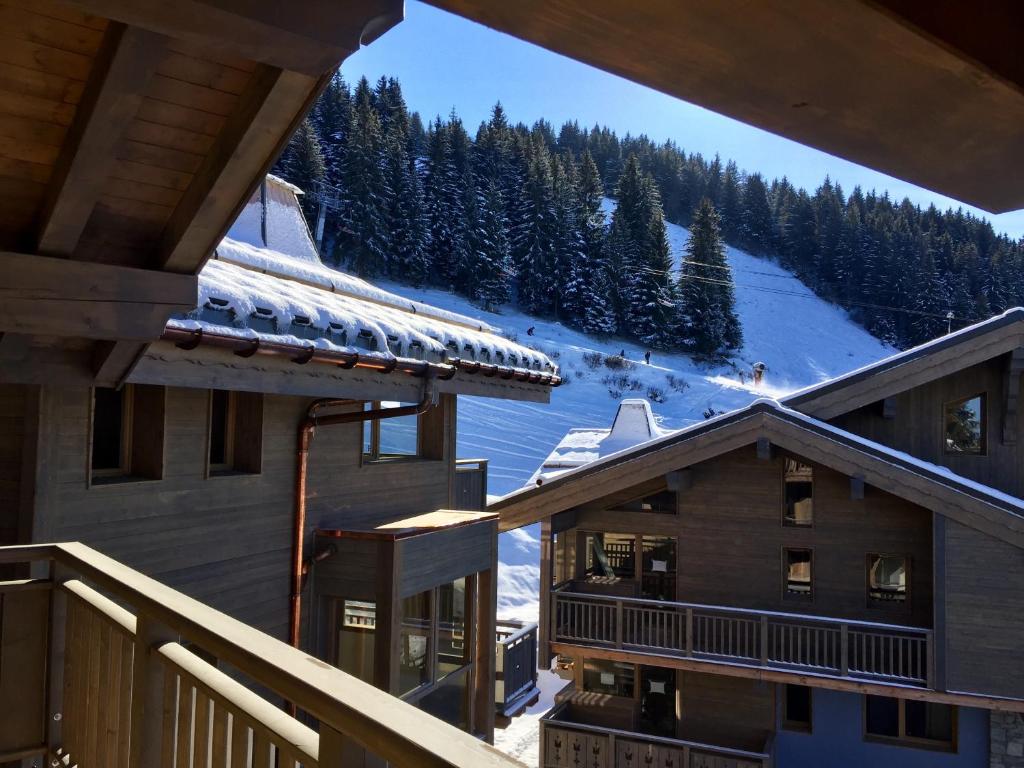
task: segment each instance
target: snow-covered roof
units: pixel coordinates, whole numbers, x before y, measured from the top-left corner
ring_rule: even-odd
[[[645,399],[624,399],[619,405],[611,428],[573,428],[568,432],[527,482],[527,486],[541,484],[571,469],[583,466],[604,457],[670,433],[658,426],[649,402]]]
[[[168,320],[168,329],[210,332],[214,334],[329,351],[369,353],[388,359],[408,359],[442,363],[459,360],[473,368],[478,364],[505,369],[546,373],[543,383],[552,383],[556,367],[544,354],[503,338],[491,326],[469,317],[410,300],[378,288],[367,282],[321,264],[296,198],[297,188],[270,176],[265,191],[258,190],[199,275],[199,299],[196,309]]]

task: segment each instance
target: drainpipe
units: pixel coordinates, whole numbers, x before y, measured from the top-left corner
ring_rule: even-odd
[[[437,392],[431,381],[426,380],[423,397],[418,404],[393,408],[381,408],[321,416],[316,415],[322,409],[363,403],[355,400],[318,400],[311,404],[298,431],[297,470],[295,490],[290,595],[289,643],[299,649],[300,641],[301,598],[303,583],[304,538],[306,511],[306,487],[309,449],[316,428],[422,414],[437,404]]]

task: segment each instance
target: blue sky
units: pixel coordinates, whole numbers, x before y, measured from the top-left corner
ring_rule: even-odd
[[[588,127],[596,123],[607,125],[621,135],[645,133],[657,142],[671,138],[686,151],[734,159],[743,170],[759,171],[769,178],[785,175],[797,185],[813,191],[828,174],[848,191],[858,184],[865,189],[887,190],[897,200],[906,196],[923,206],[933,202],[941,208],[961,206],[959,202],[746,125],[417,2],[407,2],[405,21],[347,59],[341,70],[350,84],[364,74],[372,81],[383,75],[398,77],[410,108],[420,112],[426,122],[438,114],[445,115],[454,107],[471,133],[499,99],[512,121],[530,124],[543,116],[557,129],[565,120],[574,119]],[[1018,238],[1024,235],[1024,210],[995,216],[967,206],[962,207],[991,220],[997,230]]]

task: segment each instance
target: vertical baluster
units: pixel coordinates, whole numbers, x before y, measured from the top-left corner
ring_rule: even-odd
[[[841,676],[845,677],[849,675],[848,660],[848,625],[844,622],[840,628],[840,663],[839,668]]]
[[[687,656],[692,656],[693,652],[693,610],[689,607],[685,609],[685,651]]]

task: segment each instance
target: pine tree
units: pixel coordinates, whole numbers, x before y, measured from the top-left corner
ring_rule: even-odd
[[[742,246],[752,253],[759,255],[767,255],[772,247],[772,239],[773,221],[765,184],[760,174],[755,173],[748,176],[743,189],[741,223],[739,238]]]
[[[345,161],[342,171],[342,200],[340,220],[340,241],[343,257],[359,276],[381,275],[387,263],[387,202],[389,194],[383,167],[382,139],[378,115],[374,108],[368,83],[364,77],[356,88],[356,100],[349,131],[346,138]]]
[[[739,172],[735,161],[728,161],[722,183],[720,206],[721,229],[724,240],[728,242],[737,242],[742,230],[743,221],[742,212],[742,205]]]
[[[577,299],[577,304],[582,304],[582,313],[580,306],[574,308],[573,313],[583,331],[600,335],[611,335],[618,329],[612,299],[612,290],[606,257],[607,225],[602,207],[604,192],[598,168],[589,151],[585,150],[580,160],[577,219],[580,229],[583,252],[578,278],[583,284],[576,290],[581,294]]]
[[[532,314],[547,314],[553,309],[554,295],[552,276],[555,265],[555,209],[549,155],[543,139],[535,137],[529,141],[528,148],[530,155],[523,192],[521,222],[514,234],[513,257],[518,278],[518,298],[520,306]]]
[[[338,186],[341,180],[340,175],[344,165],[346,137],[352,118],[352,100],[348,85],[338,71],[328,84],[311,113],[310,119],[322,148],[325,166],[324,181],[331,186]]]
[[[479,206],[480,224],[474,255],[473,271],[476,277],[473,283],[473,298],[487,310],[492,310],[509,300],[509,281],[511,254],[508,231],[500,189],[496,181],[490,181],[482,193]]]
[[[742,331],[736,314],[732,273],[725,256],[717,215],[711,202],[706,197],[700,204],[694,216],[684,262],[680,271],[678,315],[678,330],[686,350],[702,356],[721,356],[742,346]]]
[[[571,323],[579,322],[585,300],[585,253],[580,226],[577,218],[578,206],[578,179],[575,166],[570,156],[560,157],[552,157],[552,186],[554,218],[554,269],[550,277],[553,284],[554,307],[556,316]]]
[[[308,116],[300,124],[273,168],[273,172],[304,190],[312,189],[315,183],[321,180],[325,173],[325,163],[321,147],[315,130]],[[304,198],[300,198],[307,221],[311,221],[315,213],[311,202],[306,203]]]
[[[427,251],[428,225],[421,181],[414,160],[409,156],[407,136],[400,123],[392,121],[385,143],[385,176],[389,194],[386,221],[387,247],[389,270],[391,276],[418,287],[426,280],[429,270]]]
[[[446,288],[453,287],[457,269],[456,255],[461,247],[457,242],[462,214],[461,197],[451,170],[450,154],[449,127],[437,117],[427,137],[426,172],[424,183],[424,197],[429,229],[428,261],[432,280]]]

